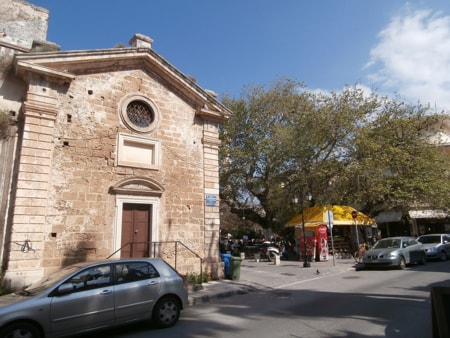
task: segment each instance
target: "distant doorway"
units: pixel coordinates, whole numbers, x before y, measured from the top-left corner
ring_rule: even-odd
[[[121,258],[140,257],[149,257],[150,251],[149,253],[150,248],[149,244],[151,241],[152,209],[152,204],[123,203],[122,214],[122,224],[121,245],[122,249],[120,254]]]

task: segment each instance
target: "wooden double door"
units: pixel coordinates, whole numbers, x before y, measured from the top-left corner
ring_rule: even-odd
[[[121,254],[121,258],[140,257],[150,257],[150,251],[152,219],[152,204],[144,204],[124,203],[122,213],[122,232],[121,241],[122,247]]]

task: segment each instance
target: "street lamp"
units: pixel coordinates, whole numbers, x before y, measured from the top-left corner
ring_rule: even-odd
[[[301,194],[300,200],[301,210],[302,220],[303,240],[303,251],[304,261],[303,266],[304,268],[312,266],[310,264],[310,263],[307,258],[306,237],[305,225],[304,214],[303,202],[304,198],[303,191],[301,191],[300,196]],[[312,198],[312,194],[308,192],[308,193],[306,197],[310,202]],[[293,200],[295,204],[298,204],[299,199],[296,195]]]

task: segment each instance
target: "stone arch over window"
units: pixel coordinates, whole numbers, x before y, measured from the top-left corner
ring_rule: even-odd
[[[163,194],[164,190],[163,186],[155,180],[145,177],[134,177],[124,179],[118,182],[110,188],[111,192],[117,195],[127,195],[146,196],[159,197]]]
[[[139,93],[131,93],[121,99],[118,109],[121,120],[128,129],[142,133],[148,133],[154,130],[159,126],[160,118],[160,112],[156,104],[149,98]]]

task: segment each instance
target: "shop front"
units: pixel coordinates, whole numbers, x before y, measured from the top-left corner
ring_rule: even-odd
[[[329,259],[330,255],[334,254],[336,258],[350,258],[352,253],[355,252],[359,245],[365,243],[370,246],[377,240],[377,225],[375,220],[355,209],[349,206],[343,206],[332,205],[328,206],[319,206],[303,209],[304,225],[302,221],[302,213],[294,216],[286,225],[288,227],[294,226],[297,245],[302,261],[306,251],[307,257],[314,261],[325,261]]]

